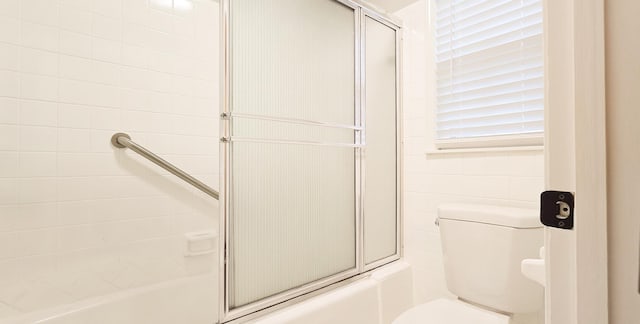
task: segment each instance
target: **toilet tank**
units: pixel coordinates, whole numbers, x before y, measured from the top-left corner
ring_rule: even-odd
[[[541,309],[543,302],[543,288],[538,284],[524,277],[521,272],[521,260],[529,258],[538,258],[540,248],[543,244],[543,230],[539,220],[537,210],[511,207],[482,205],[458,204],[448,204],[439,206],[438,210],[445,274],[448,289],[461,299],[507,313],[531,313]]]

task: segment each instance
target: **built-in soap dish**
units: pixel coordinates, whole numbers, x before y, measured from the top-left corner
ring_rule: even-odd
[[[189,257],[206,255],[216,253],[217,251],[217,233],[210,231],[202,231],[198,232],[190,232],[185,234],[186,242],[186,247],[185,256]]]

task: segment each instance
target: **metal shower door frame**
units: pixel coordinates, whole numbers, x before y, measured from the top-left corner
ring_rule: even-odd
[[[219,238],[219,319],[219,323],[237,323],[298,302],[338,286],[347,284],[362,277],[369,270],[399,259],[402,254],[402,202],[401,198],[402,184],[402,136],[401,129],[402,111],[401,88],[402,34],[401,23],[394,18],[377,12],[358,0],[326,0],[338,2],[354,11],[354,52],[355,56],[354,77],[354,114],[355,196],[355,267],[260,300],[234,309],[230,309],[228,296],[231,276],[229,261],[229,244],[231,236],[230,230],[232,175],[231,171],[233,146],[230,140],[232,135],[233,123],[231,116],[232,99],[231,92],[231,55],[230,4],[232,0],[220,0],[221,37],[220,60],[221,81],[220,94],[222,111],[220,121],[220,163]],[[396,128],[397,174],[396,197],[397,204],[396,231],[396,253],[367,265],[364,264],[363,212],[364,160],[363,148],[364,142],[363,126],[365,117],[364,96],[364,20],[366,16],[396,30]]]

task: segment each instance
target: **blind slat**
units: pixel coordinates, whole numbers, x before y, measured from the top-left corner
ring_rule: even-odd
[[[441,140],[462,138],[529,133],[542,133],[544,126],[544,62],[542,42],[542,0],[513,0],[441,0],[437,3],[436,24],[437,111],[437,138]]]

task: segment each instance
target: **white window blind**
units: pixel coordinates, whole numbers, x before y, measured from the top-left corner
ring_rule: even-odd
[[[455,142],[477,143],[478,140],[511,137],[524,134],[541,139],[544,126],[544,85],[542,7],[542,0],[437,0],[436,32],[437,96],[437,142],[441,148]]]

